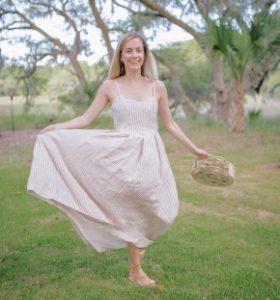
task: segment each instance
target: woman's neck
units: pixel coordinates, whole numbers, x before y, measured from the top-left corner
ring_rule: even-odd
[[[126,80],[132,83],[140,80],[143,80],[144,77],[142,76],[141,72],[137,71],[133,72],[134,71],[130,71],[128,70],[124,76]]]

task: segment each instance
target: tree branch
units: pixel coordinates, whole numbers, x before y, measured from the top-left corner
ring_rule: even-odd
[[[60,16],[63,17],[66,22],[71,26],[75,33],[75,36],[73,44],[73,49],[72,47],[73,54],[77,56],[80,51],[80,32],[77,27],[75,21],[67,14],[66,10],[66,6],[68,1],[62,3],[62,9],[57,8],[55,5],[50,4],[51,2],[48,4],[42,2],[38,2],[30,0],[27,1],[32,4],[34,4],[33,5],[46,7],[47,9],[51,9],[55,12]]]
[[[147,11],[143,12],[135,11],[129,7],[119,3],[115,0],[112,0],[113,3],[118,6],[125,9],[134,15],[148,16],[153,17],[160,17],[162,16],[158,13],[152,13]]]
[[[61,0],[56,2],[54,1],[44,1],[26,0],[27,4],[31,4],[38,7],[33,11],[29,11],[29,10],[22,12],[16,7],[20,5],[16,5],[11,1],[12,7],[7,9],[0,6],[0,13],[2,16],[6,15],[11,16],[15,18],[19,18],[20,21],[30,27],[29,29],[37,32],[41,34],[45,39],[51,43],[54,50],[47,50],[47,53],[39,55],[39,57],[33,58],[39,60],[45,57],[50,55],[56,57],[59,55],[66,56],[70,61],[75,71],[75,74],[79,81],[80,85],[86,85],[86,80],[85,75],[77,58],[81,50],[80,32],[77,27],[74,19],[68,13],[65,6],[69,3],[68,0],[65,1]],[[75,37],[71,48],[64,44],[62,40],[51,35],[45,30],[37,25],[28,14],[32,15],[42,18],[46,16],[51,16],[55,13],[63,17],[65,22],[69,24],[74,31]],[[61,8],[54,6],[53,2],[57,3],[58,2],[62,3]],[[31,44],[34,44],[34,41],[31,41]],[[32,55],[36,57],[36,53]],[[41,9],[38,9],[40,5]],[[46,10],[42,9],[42,6]],[[17,25],[12,27],[18,27]]]
[[[88,0],[92,13],[96,21],[97,26],[98,26],[102,33],[103,38],[105,42],[105,46],[106,46],[109,59],[109,61],[111,61],[113,57],[113,53],[114,53],[111,43],[109,34],[109,30],[106,25],[103,21],[97,8],[95,0]]]
[[[4,31],[5,30],[9,31],[18,30],[31,30],[33,29],[29,26],[21,26],[19,27],[6,27],[0,28],[0,32]]]
[[[67,14],[65,10],[65,6],[63,6],[63,11],[56,8],[57,7],[51,6],[58,15],[62,16],[65,20],[73,29],[75,33],[75,37],[74,39],[72,51],[73,51],[74,55],[78,55],[81,49],[80,48],[80,42],[81,44],[80,36],[80,32],[77,27],[75,21]]]
[[[55,45],[64,50],[64,51],[66,54],[69,50],[60,40],[52,36],[36,25],[36,24],[26,17],[26,16],[16,9],[15,12],[15,13],[23,19],[26,23],[30,25],[31,29],[32,29],[38,32]]]
[[[203,17],[208,25],[209,21],[208,11],[203,5],[201,2],[201,0],[194,0],[194,1],[199,12]]]
[[[160,16],[167,19],[168,20],[172,23],[178,26],[184,30],[185,31],[192,35],[195,39],[199,41],[200,39],[200,33],[196,31],[191,27],[184,22],[173,15],[161,6],[154,1],[152,0],[139,0],[139,2],[140,2],[152,10],[157,11]]]

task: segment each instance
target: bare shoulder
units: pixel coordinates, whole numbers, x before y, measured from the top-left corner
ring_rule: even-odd
[[[155,84],[156,92],[159,98],[160,98],[164,95],[166,94],[166,88],[164,82],[160,80],[155,80]]]
[[[114,84],[114,80],[109,79],[105,79],[107,80],[104,80],[100,87],[101,89],[106,91],[107,89],[107,91],[112,89]]]
[[[166,88],[164,82],[160,80],[155,80],[155,85],[157,90],[160,91],[167,89]]]
[[[99,92],[103,94],[109,101],[110,102],[112,102],[112,100],[115,96],[115,85],[114,80],[109,79],[105,79],[107,80],[104,80],[99,89]]]

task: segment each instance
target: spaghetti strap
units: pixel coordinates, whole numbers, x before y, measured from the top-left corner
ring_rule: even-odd
[[[152,87],[152,96],[155,97],[156,95],[155,86],[156,80],[153,80]]]
[[[120,92],[117,82],[116,78],[114,81],[115,83],[118,95],[120,98]]]

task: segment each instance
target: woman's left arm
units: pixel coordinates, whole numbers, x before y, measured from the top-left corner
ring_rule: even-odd
[[[164,83],[160,81],[157,81],[156,87],[156,91],[159,98],[158,100],[159,106],[159,114],[165,128],[169,133],[173,136],[189,150],[189,151],[198,156],[198,158],[205,158],[209,156],[209,154],[205,151],[204,150],[199,148],[186,136],[182,130],[174,120],[172,116],[169,108],[168,97],[166,89]]]

